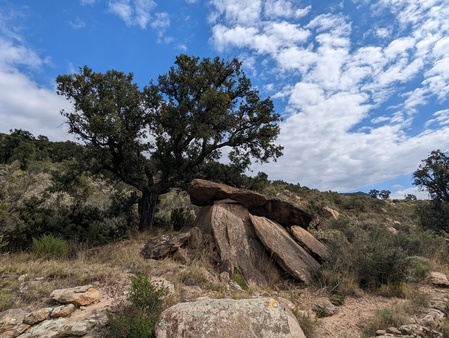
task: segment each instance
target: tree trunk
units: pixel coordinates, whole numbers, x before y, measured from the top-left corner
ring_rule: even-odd
[[[139,231],[142,232],[152,229],[153,219],[154,215],[159,198],[159,194],[154,192],[142,191],[142,196],[138,202],[139,224]]]

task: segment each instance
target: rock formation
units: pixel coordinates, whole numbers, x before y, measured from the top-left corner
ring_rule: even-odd
[[[277,301],[269,298],[235,300],[229,299],[202,299],[194,302],[177,304],[163,311],[156,325],[155,331],[158,338],[180,337],[189,338],[224,337],[231,338],[251,337],[266,338],[276,337],[281,338],[305,338],[305,335],[291,312]]]
[[[317,240],[306,230],[312,218],[308,213],[296,207],[278,199],[270,198],[258,193],[243,189],[236,188],[203,180],[193,180],[189,189],[190,198],[192,203],[203,207],[190,231],[170,236],[170,240],[166,236],[150,240],[141,252],[145,258],[163,258],[166,254],[191,243],[193,247],[202,247],[198,242],[203,238],[213,238],[216,253],[219,257],[216,262],[220,272],[226,272],[232,277],[237,271],[246,281],[264,285],[276,282],[286,273],[306,285],[313,283],[314,277],[318,275],[321,263],[330,257],[324,245]],[[192,241],[188,240],[192,236]]]

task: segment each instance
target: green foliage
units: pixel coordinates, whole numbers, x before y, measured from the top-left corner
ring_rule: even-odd
[[[239,60],[226,61],[221,59],[198,58],[180,54],[167,74],[159,76],[156,85],[152,82],[141,91],[133,81],[133,75],[111,70],[103,74],[94,72],[87,67],[80,69],[80,74],[60,75],[57,79],[57,92],[73,102],[73,109],[61,112],[67,119],[69,131],[86,143],[91,160],[88,167],[95,171],[108,170],[120,180],[142,192],[139,204],[139,230],[146,230],[151,224],[159,197],[174,187],[182,187],[193,178],[202,176],[203,163],[218,161],[222,154],[221,150],[226,147],[230,149],[229,158],[240,173],[250,166],[252,158],[262,163],[282,155],[282,148],[273,143],[279,133],[279,115],[275,113],[271,99],[261,99],[242,70]]]
[[[128,299],[132,304],[122,308],[121,312],[111,317],[109,325],[108,337],[121,338],[150,338],[155,337],[154,332],[154,325],[163,308],[163,302],[162,297],[167,293],[165,289],[156,286],[145,276],[140,275],[136,276],[131,276],[131,290]]]
[[[236,272],[233,275],[232,279],[243,289],[241,290],[247,290],[249,289],[249,285],[248,284],[244,278],[240,273]]]
[[[449,232],[449,202],[441,200],[436,199],[436,200],[429,201],[417,208],[417,214],[420,220],[421,224],[424,228],[431,229],[434,231],[440,232],[442,231]]]
[[[449,158],[445,153],[440,150],[436,150],[431,152],[428,158],[424,159],[418,169],[413,174],[414,184],[428,191],[432,199],[436,201],[442,201],[449,202]]]
[[[68,243],[64,240],[54,237],[50,235],[44,235],[38,239],[34,238],[32,240],[31,252],[35,254],[36,256],[41,257],[48,260],[53,259],[67,259],[69,251],[69,247]]]
[[[401,308],[397,307],[391,308],[385,308],[376,310],[374,316],[367,320],[362,323],[361,324],[363,331],[363,337],[373,337],[378,329],[386,329],[389,327],[398,327],[402,325],[406,320],[406,315],[405,311]]]
[[[184,208],[175,208],[171,213],[171,223],[174,231],[180,231],[183,227],[191,225],[194,221],[195,219],[195,215],[190,212],[189,210],[185,210]]]
[[[316,320],[311,318],[308,314],[303,311],[299,310],[296,310],[293,312],[300,326],[304,333],[307,338],[314,338],[316,333],[317,325],[317,324]]]

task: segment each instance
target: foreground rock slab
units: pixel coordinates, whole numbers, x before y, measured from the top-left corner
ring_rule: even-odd
[[[307,285],[311,285],[318,273],[321,265],[313,258],[298,244],[292,239],[286,229],[285,229],[278,224],[264,217],[254,216],[251,215],[250,218],[252,223],[259,238],[264,245],[272,254],[279,265],[293,277]]]
[[[228,299],[204,299],[189,303],[179,303],[163,311],[156,325],[155,331],[157,338],[169,338],[173,337],[194,338],[224,337],[229,338],[255,337],[262,338],[305,338],[305,335],[291,312],[275,300],[270,298],[236,300]]]

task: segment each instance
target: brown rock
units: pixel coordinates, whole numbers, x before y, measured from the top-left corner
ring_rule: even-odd
[[[330,258],[330,254],[324,245],[320,242],[312,235],[306,230],[298,226],[292,226],[291,231],[294,237],[304,249],[312,255],[316,259],[320,262],[326,261]]]
[[[210,228],[214,238],[221,260],[221,270],[228,272],[231,277],[234,273],[235,269],[244,277],[246,281],[251,281],[260,284],[267,284],[269,280],[278,279],[281,274],[262,244],[258,239],[249,218],[250,216],[247,210],[243,207],[237,204],[216,204],[209,208],[209,215],[202,218],[209,224],[201,224],[200,228]]]
[[[249,190],[236,188],[226,185],[200,179],[194,179],[189,186],[189,193],[192,204],[200,206],[212,205],[215,201],[229,199],[233,200],[246,207],[250,208],[262,205],[267,202],[267,198],[263,195]]]
[[[304,211],[288,203],[275,198],[269,198],[259,193],[244,189],[240,189],[221,184],[199,179],[195,179],[190,183],[189,192],[191,202],[196,205],[202,206],[211,205],[216,201],[230,199],[237,202],[241,205],[248,209],[251,214],[269,218],[279,223],[285,227],[293,225],[298,225],[306,229],[313,218]]]
[[[329,218],[332,218],[336,220],[338,219],[339,215],[338,211],[335,210],[327,206],[326,206],[322,208],[322,210],[325,216]]]
[[[22,322],[25,317],[25,312],[21,309],[10,309],[0,313],[0,337],[16,337],[31,326]]]
[[[66,304],[70,303],[74,304],[78,306],[83,306],[91,304],[97,301],[101,298],[100,292],[96,289],[89,286],[72,288],[63,289],[59,289],[55,290],[50,294],[50,298],[55,301],[62,304]]]
[[[23,323],[31,325],[33,325],[47,319],[50,315],[52,308],[43,308],[34,311],[26,315],[23,321]]]
[[[69,305],[65,305],[54,308],[51,312],[51,315],[49,315],[53,318],[62,318],[70,316],[76,309],[76,307],[72,304],[67,304]]]
[[[142,256],[147,259],[161,259],[167,256],[168,254],[173,253],[185,243],[191,236],[189,232],[184,233],[168,234],[159,236],[149,240],[141,251]]]
[[[189,248],[194,249],[200,249],[203,245],[203,235],[201,231],[198,227],[193,227],[189,232],[191,236],[190,237],[188,241],[188,244]]]
[[[286,311],[275,299],[266,298],[237,300],[227,299],[204,299],[194,302],[177,304],[162,312],[155,327],[156,337],[161,338],[177,337],[190,338],[222,337],[231,338],[251,337],[266,338],[272,337],[281,338],[306,338],[295,318]]]
[[[293,240],[285,229],[278,224],[268,219],[261,217],[251,215],[250,218],[252,223],[259,238],[264,245],[272,254],[281,267],[292,276],[298,280],[303,282],[308,285],[312,283],[320,268],[320,264],[314,259],[300,246]]]

